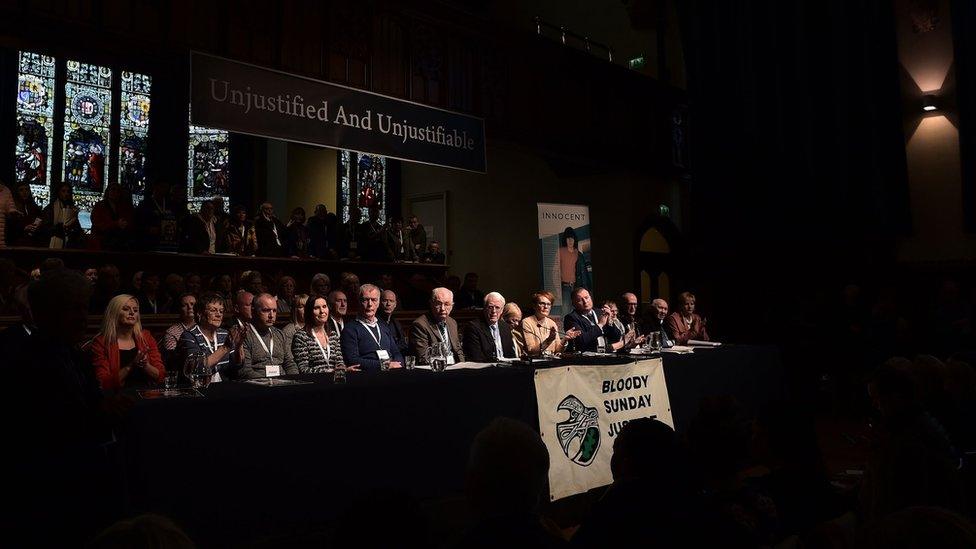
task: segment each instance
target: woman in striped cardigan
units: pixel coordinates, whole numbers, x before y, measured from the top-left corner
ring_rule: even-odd
[[[339,341],[339,334],[331,331],[329,320],[329,307],[325,297],[314,296],[307,299],[304,308],[304,328],[296,332],[292,344],[292,353],[295,361],[301,373],[315,373],[324,372],[344,364]]]

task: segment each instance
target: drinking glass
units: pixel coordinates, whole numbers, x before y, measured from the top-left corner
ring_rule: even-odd
[[[405,369],[410,370],[415,369],[416,359],[414,356],[406,356],[404,361],[404,365]]]
[[[661,346],[661,334],[658,332],[652,332],[650,335],[650,348],[654,351],[660,350]]]
[[[166,390],[173,389],[177,387],[180,373],[178,369],[173,368],[165,372],[164,385]]]

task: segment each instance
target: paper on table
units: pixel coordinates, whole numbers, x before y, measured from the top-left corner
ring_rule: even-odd
[[[491,367],[495,365],[495,363],[465,362],[462,362],[444,367],[446,371],[463,369],[481,369]],[[415,369],[431,370],[431,365],[416,365]]]
[[[723,345],[719,342],[709,341],[694,340],[690,340],[687,342],[689,346],[712,347],[717,347]]]
[[[666,349],[662,349],[662,352],[681,354],[686,354],[694,352],[694,347],[675,345]]]

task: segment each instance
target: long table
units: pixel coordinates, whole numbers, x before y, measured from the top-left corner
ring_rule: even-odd
[[[233,381],[210,385],[202,398],[138,400],[119,435],[125,494],[130,513],[157,511],[177,520],[200,540],[242,541],[273,534],[319,527],[337,516],[351,499],[377,490],[403,492],[421,500],[459,494],[462,490],[468,448],[475,434],[497,416],[516,418],[538,428],[532,368],[491,368],[434,373],[421,370],[349,374],[347,384],[334,385],[330,374],[296,376],[310,384],[268,388]],[[728,346],[687,355],[663,355],[674,422],[678,432],[686,430],[702,396],[732,394],[749,410],[783,394],[782,376],[778,350],[767,347]]]

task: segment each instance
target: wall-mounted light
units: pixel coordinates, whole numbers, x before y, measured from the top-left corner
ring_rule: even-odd
[[[937,97],[933,94],[925,94],[922,99],[922,110],[926,112],[932,112],[938,110],[938,106]]]

